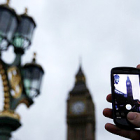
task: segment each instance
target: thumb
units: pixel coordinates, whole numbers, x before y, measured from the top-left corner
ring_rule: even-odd
[[[137,127],[140,127],[140,113],[134,112],[129,112],[127,115],[127,119],[134,125]]]

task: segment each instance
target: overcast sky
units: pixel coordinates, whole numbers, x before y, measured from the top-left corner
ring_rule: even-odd
[[[41,95],[34,100],[34,104],[28,110],[25,105],[21,105],[17,108],[17,112],[20,114],[21,118],[22,127],[13,133],[14,140],[66,140],[66,134],[67,130],[66,123],[66,102],[69,91],[73,88],[75,80],[75,75],[77,72],[79,67],[80,59],[81,58],[82,68],[87,80],[87,85],[91,93],[96,109],[96,140],[108,139],[121,140],[125,139],[107,132],[104,128],[104,124],[111,121],[102,115],[102,111],[104,107],[112,107],[105,99],[107,94],[110,93],[110,68],[117,66],[130,66],[134,67],[140,63],[140,7],[139,9],[140,1],[138,0],[68,0],[11,0],[10,5],[15,9],[18,14],[22,14],[26,6],[28,9],[28,14],[33,17],[36,22],[37,27],[34,33],[32,45],[23,57],[22,65],[32,60],[33,52],[37,52],[37,62],[42,65],[45,71],[45,74],[42,85]],[[11,46],[8,51],[9,52],[3,53],[3,59],[9,63],[14,60],[14,54]],[[1,85],[0,106],[2,110],[3,95],[2,87]],[[4,4],[5,0],[1,0],[0,4]]]

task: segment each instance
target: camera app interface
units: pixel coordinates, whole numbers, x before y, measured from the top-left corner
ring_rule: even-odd
[[[140,86],[139,75],[125,74],[114,74],[114,84],[115,100],[115,106],[116,114],[115,114],[117,118],[121,118],[126,117],[126,116],[129,111],[140,112]]]

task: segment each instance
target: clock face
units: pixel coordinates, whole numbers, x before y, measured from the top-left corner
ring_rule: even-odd
[[[130,85],[130,82],[127,82],[127,85]]]
[[[85,103],[81,101],[76,101],[78,102],[73,103],[71,107],[72,114],[73,113],[77,115],[82,114],[85,110]]]

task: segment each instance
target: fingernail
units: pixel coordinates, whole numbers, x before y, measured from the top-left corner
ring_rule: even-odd
[[[127,117],[129,120],[133,120],[136,119],[137,115],[137,114],[133,112],[129,112],[127,116]]]

